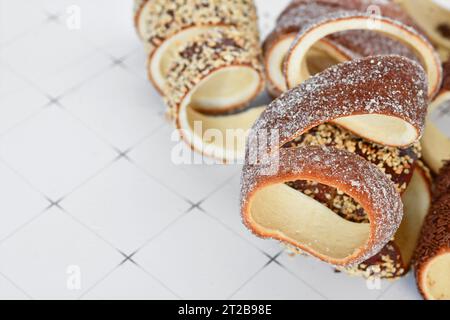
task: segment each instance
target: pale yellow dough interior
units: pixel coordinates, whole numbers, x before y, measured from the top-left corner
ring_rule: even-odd
[[[233,66],[221,69],[215,72],[202,81],[195,91],[191,98],[191,105],[195,108],[205,111],[212,112],[219,110],[226,109],[230,106],[238,106],[250,101],[258,93],[261,83],[260,74],[252,68],[245,66]]]
[[[404,205],[404,215],[400,226],[395,236],[395,242],[399,247],[403,261],[408,267],[409,265],[418,240],[423,222],[429,210],[431,202],[431,197],[430,182],[421,168],[416,168],[411,181],[408,187],[401,198]]]
[[[286,82],[283,71],[285,58],[290,47],[296,36],[296,32],[285,36],[273,46],[269,54],[266,67],[270,78],[279,90],[283,91],[287,90]],[[315,44],[307,54],[307,61],[308,67],[311,73],[314,74],[318,73],[334,65],[348,60],[348,58],[340,52],[326,40],[322,40]]]
[[[438,256],[431,261],[429,263],[425,271],[423,282],[425,294],[432,299],[437,300],[450,300],[450,252]]]
[[[189,141],[197,150],[202,152],[215,158],[231,161],[244,158],[245,144],[248,131],[266,107],[256,107],[233,115],[213,116],[202,114],[189,106],[184,108],[180,114],[180,121],[182,129],[186,130],[186,134]]]
[[[358,115],[341,118],[333,121],[335,123],[355,133],[360,136],[377,143],[392,146],[403,146],[413,143],[418,138],[418,134],[415,128],[410,124],[400,118],[376,114],[368,114],[366,115]]]
[[[356,223],[345,220],[324,205],[304,194],[282,183],[265,187],[257,192],[251,200],[250,209],[250,220],[257,230],[262,230],[265,234],[288,240],[320,255],[334,259],[343,259],[357,253],[358,249],[367,244],[370,233],[370,225],[366,223]]]
[[[421,142],[422,144],[422,149],[423,157],[432,170],[437,174],[443,165],[444,161],[450,159],[450,138],[445,134],[431,121],[430,117],[428,117],[423,137]],[[429,108],[429,116],[445,102],[450,101],[450,92],[444,92],[438,96]]]

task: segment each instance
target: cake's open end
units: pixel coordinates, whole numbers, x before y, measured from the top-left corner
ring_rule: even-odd
[[[388,146],[404,146],[409,145],[416,141],[419,137],[416,128],[409,123],[399,118],[378,114],[369,114],[365,115],[356,115],[349,117],[340,118],[333,121],[335,123],[358,135],[359,136],[371,141]]]
[[[308,196],[284,184],[274,184],[258,190],[252,199],[250,206],[250,218],[258,229],[268,234],[276,234],[285,239],[290,243],[298,247],[309,249],[317,254],[337,260],[344,259],[357,253],[359,248],[364,247],[368,241],[370,230],[370,225],[366,223],[356,223],[345,220],[324,205]]]
[[[426,297],[431,300],[450,300],[450,251],[437,256],[429,262],[426,268],[423,273],[422,284],[422,288]]]
[[[179,116],[179,126],[183,133],[183,138],[196,150],[215,159],[220,159],[226,162],[231,162],[238,159],[243,159],[245,154],[245,144],[249,129],[264,110],[263,106],[249,109],[235,114],[218,116],[213,116],[201,113],[189,106],[182,106]]]

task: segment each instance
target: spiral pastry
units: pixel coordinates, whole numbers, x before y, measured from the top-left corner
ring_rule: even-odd
[[[418,157],[417,142],[423,133],[430,89],[425,72],[419,64],[407,58],[398,56],[380,56],[351,61],[329,68],[283,94],[271,103],[256,122],[248,139],[246,159],[242,175],[241,200],[241,211],[244,223],[252,232],[261,237],[277,239],[334,265],[349,266],[361,263],[379,253],[392,239],[400,226],[404,210],[401,194],[412,179],[413,167]],[[324,130],[331,130],[324,137],[332,137],[333,142],[311,143],[310,136],[317,137],[315,131],[322,135]],[[321,197],[330,200],[336,199],[343,201],[341,208],[351,209],[334,211]],[[339,119],[346,119],[356,124],[355,129],[339,125]],[[357,221],[358,212],[365,217],[365,221]],[[358,131],[360,120],[367,130]],[[352,213],[353,218],[345,217],[348,212]],[[344,138],[336,136],[343,134],[351,136]],[[369,146],[375,151],[367,152]]]

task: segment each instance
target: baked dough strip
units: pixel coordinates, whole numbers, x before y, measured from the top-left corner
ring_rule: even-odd
[[[273,101],[256,122],[248,139],[246,162],[243,168],[241,194],[241,212],[245,225],[258,236],[273,238],[289,244],[334,265],[348,266],[363,262],[378,253],[394,236],[400,224],[403,214],[403,206],[400,195],[392,181],[377,167],[356,154],[331,147],[309,146],[298,148],[287,148],[283,147],[312,128],[337,119],[360,117],[366,115],[383,117],[384,121],[377,123],[378,129],[383,131],[390,130],[390,136],[404,135],[403,127],[391,126],[391,122],[400,119],[417,133],[402,139],[401,146],[407,146],[417,141],[423,129],[427,105],[427,84],[425,72],[419,64],[403,57],[394,56],[367,58],[344,63],[325,70]],[[340,217],[321,203],[285,185],[286,181],[309,180],[336,188],[357,201],[368,215],[369,224],[361,224],[348,221]],[[266,157],[261,157],[260,136],[274,131],[278,139],[277,143],[265,146]],[[391,141],[388,136],[377,134],[363,137],[386,145]]]
[[[180,130],[181,137],[193,149],[206,156],[228,162],[238,159],[243,159],[247,132],[262,111],[264,107],[241,111],[242,104],[235,101],[249,101],[256,98],[256,94],[264,90],[263,73],[259,58],[259,52],[252,49],[252,45],[240,37],[240,33],[233,29],[211,29],[180,49],[180,55],[174,60],[172,69],[168,72],[168,90],[171,94],[166,96],[166,101],[172,115],[176,128]],[[221,96],[228,101],[220,105],[227,105],[231,111],[238,110],[233,114],[226,114],[216,103],[220,101]],[[196,130],[196,124],[202,126],[202,130]]]
[[[431,206],[432,196],[431,191],[432,181],[428,169],[418,161],[413,174],[413,178],[402,196],[402,200],[404,207],[404,214],[401,224],[394,237],[379,253],[360,264],[350,267],[337,269],[352,275],[360,276],[368,278],[397,279],[407,274],[411,268],[413,255],[419,239],[421,228]]]
[[[264,107],[245,109],[264,89],[265,82],[256,10],[253,0],[183,0],[177,1],[155,0],[135,0],[135,22],[138,33],[146,46],[148,57],[147,69],[149,78],[156,88],[164,97],[167,104],[169,117],[180,131],[182,139],[194,150],[206,156],[227,162],[243,159],[247,132],[262,111]]]

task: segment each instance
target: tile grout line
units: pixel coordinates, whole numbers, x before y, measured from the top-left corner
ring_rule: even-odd
[[[232,228],[226,224],[216,217],[212,215],[207,211],[203,211],[208,217],[214,220],[231,232],[240,238],[263,254],[270,257],[271,259],[273,256],[271,254],[258,247],[257,245],[253,243],[248,239],[247,239],[240,234]],[[284,250],[281,247],[279,252],[274,255],[277,255]]]
[[[269,258],[269,260],[248,279],[240,286],[229,296],[225,299],[227,300],[230,300],[249,283],[268,266],[275,260]]]
[[[328,300],[329,300],[325,295],[301,277],[298,276],[294,273],[287,267],[279,261],[276,258],[274,262],[276,263],[297,279],[301,281],[303,283],[308,287],[321,296],[323,299]]]
[[[4,278],[7,281],[13,286],[26,296],[29,300],[34,300],[34,298],[23,289],[19,286],[11,279],[3,273],[1,272],[0,271],[0,276]]]

